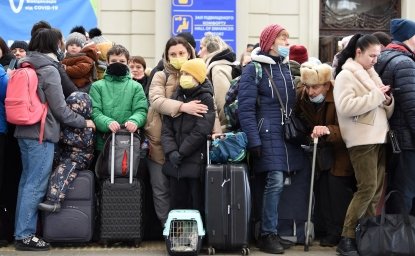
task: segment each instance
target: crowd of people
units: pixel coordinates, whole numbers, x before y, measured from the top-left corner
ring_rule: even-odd
[[[119,131],[123,125],[130,132],[140,132],[150,148],[145,160],[151,186],[155,212],[162,226],[166,222],[169,211],[173,209],[197,209],[203,214],[203,180],[206,161],[206,140],[209,135],[218,136],[229,131],[229,121],[224,110],[226,94],[236,76],[239,80],[238,105],[240,128],[247,136],[251,163],[251,171],[264,177],[259,213],[261,221],[257,245],[261,251],[274,254],[282,253],[294,244],[280,236],[278,226],[278,206],[287,176],[297,172],[309,172],[311,167],[309,155],[300,144],[284,141],[283,126],[285,118],[292,113],[296,114],[308,129],[308,144],[318,137],[317,166],[313,221],[321,246],[336,246],[339,255],[358,255],[355,230],[359,219],[365,216],[375,216],[383,204],[383,196],[387,191],[398,190],[403,195],[405,211],[414,215],[415,173],[412,169],[415,144],[415,22],[407,19],[393,19],[390,24],[390,36],[383,32],[349,35],[342,40],[342,48],[336,55],[332,63],[323,63],[317,58],[309,56],[305,45],[290,45],[289,31],[279,24],[267,25],[262,31],[257,45],[249,45],[238,61],[232,48],[219,36],[207,32],[201,40],[199,50],[191,33],[183,33],[170,38],[166,43],[162,58],[156,67],[148,73],[146,62],[142,56],[132,56],[124,46],[107,40],[97,27],[87,32],[82,26],[74,27],[65,41],[60,31],[43,20],[33,25],[30,42],[16,41],[9,47],[0,37],[0,184],[3,198],[8,196],[2,177],[13,168],[21,168],[15,214],[14,238],[16,250],[48,250],[50,245],[37,233],[38,210],[59,213],[69,185],[81,170],[93,169],[101,153],[107,134]],[[26,61],[34,67],[39,78],[39,86],[44,93],[48,107],[43,141],[39,144],[40,124],[15,126],[6,122],[5,102],[8,76]],[[387,205],[387,212],[395,212],[400,209],[399,198],[392,198]],[[401,152],[392,152],[389,143],[389,135],[394,132]],[[6,157],[6,153],[14,142],[20,150],[12,157]],[[258,62],[262,70],[258,81]]]

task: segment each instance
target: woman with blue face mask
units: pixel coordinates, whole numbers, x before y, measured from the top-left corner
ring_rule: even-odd
[[[353,195],[355,188],[355,182],[353,170],[347,149],[341,136],[333,95],[332,70],[331,66],[324,64],[315,64],[311,62],[304,62],[300,68],[300,79],[296,112],[299,116],[309,128],[310,142],[313,138],[318,137],[319,148],[317,151],[319,161],[317,161],[318,179],[316,179],[314,188],[315,202],[314,212],[315,222],[315,230],[322,235],[319,245],[332,247],[337,245],[341,236],[341,232],[347,208]]]
[[[278,208],[283,189],[285,177],[295,172],[305,172],[306,165],[305,156],[300,146],[285,142],[283,138],[283,121],[286,114],[282,111],[280,103],[273,89],[271,79],[275,84],[288,113],[293,109],[296,98],[295,89],[286,56],[288,56],[289,34],[283,27],[277,24],[273,24],[264,28],[260,36],[260,46],[251,53],[252,61],[261,64],[262,76],[261,81],[256,81],[256,65],[252,63],[247,64],[243,70],[239,84],[238,103],[239,119],[242,131],[247,134],[249,150],[253,160],[253,170],[256,174],[256,180],[263,180],[263,184],[255,184],[254,205],[254,212],[258,212],[256,218],[261,220],[260,233],[258,240],[258,246],[261,251],[274,254],[280,254],[293,245],[293,243],[281,238],[278,228],[279,215]]]

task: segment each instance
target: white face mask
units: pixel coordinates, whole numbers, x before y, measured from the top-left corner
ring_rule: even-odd
[[[314,103],[321,103],[325,100],[325,96],[321,93],[320,94],[313,98],[309,97],[310,101]]]

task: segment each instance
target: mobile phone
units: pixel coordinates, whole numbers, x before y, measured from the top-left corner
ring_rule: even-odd
[[[12,70],[15,69],[16,65],[17,59],[15,59],[15,58],[11,60],[9,64],[8,69]]]

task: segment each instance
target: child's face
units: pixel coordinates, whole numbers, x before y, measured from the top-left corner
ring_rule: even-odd
[[[80,52],[82,48],[76,44],[71,44],[67,46],[67,52],[70,54],[76,54]]]
[[[127,59],[125,55],[123,54],[119,54],[121,55],[110,55],[108,59],[108,64],[117,63],[117,62],[120,63],[127,65]]]
[[[134,79],[141,79],[144,75],[144,68],[142,64],[135,62],[130,62],[129,65],[130,71]]]
[[[12,53],[15,55],[16,59],[20,59],[26,56],[26,51],[24,49],[20,48],[16,48],[12,50]]]

